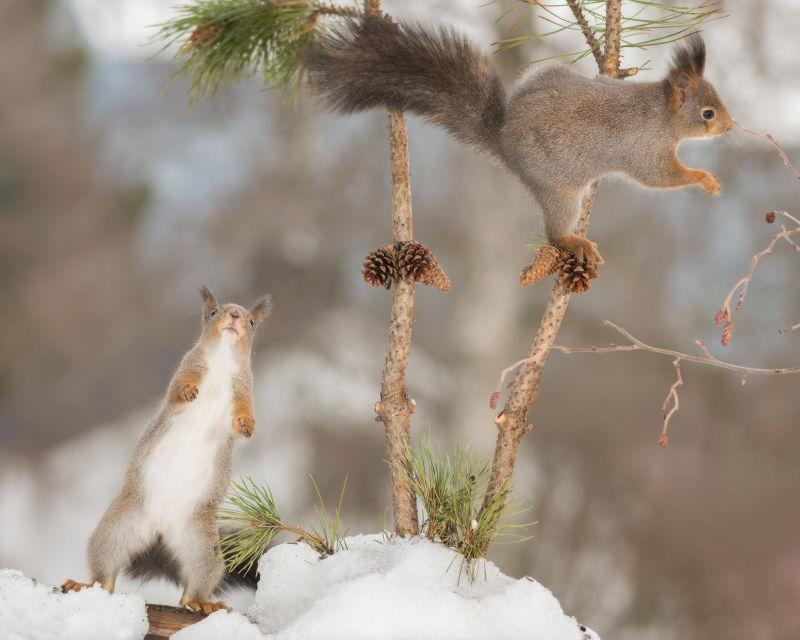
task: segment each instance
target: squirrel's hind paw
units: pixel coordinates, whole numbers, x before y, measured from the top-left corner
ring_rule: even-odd
[[[83,589],[92,588],[94,584],[84,583],[78,582],[70,579],[63,583],[60,589],[62,593],[67,593],[71,591],[75,591],[75,592],[83,590]]]
[[[181,605],[192,611],[200,613],[209,614],[219,610],[229,610],[225,603],[220,601],[216,602],[212,602],[195,599],[188,599],[186,600],[181,600]]]
[[[593,269],[595,269],[605,263],[598,249],[597,244],[587,239],[574,234],[571,234],[554,240],[553,244],[564,251],[573,254],[578,262],[584,262]]]

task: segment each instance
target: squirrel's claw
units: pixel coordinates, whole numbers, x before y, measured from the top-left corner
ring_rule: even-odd
[[[198,396],[199,391],[197,386],[195,384],[187,383],[182,386],[178,393],[179,398],[184,402],[191,402],[195,400]]]
[[[239,415],[234,420],[233,427],[236,432],[243,436],[248,438],[251,437],[255,430],[255,422],[253,418],[247,415]]]
[[[180,604],[190,610],[199,613],[209,614],[219,610],[228,609],[224,602],[219,601],[217,602],[212,602],[195,599],[188,599],[186,600],[182,600]]]
[[[67,593],[71,591],[78,591],[89,588],[90,588],[94,585],[86,583],[81,583],[70,579],[63,583],[60,589],[62,593]]]
[[[592,241],[574,234],[571,234],[553,241],[553,244],[564,251],[573,254],[579,262],[585,261],[587,265],[595,269],[605,263],[598,249],[597,244]]]

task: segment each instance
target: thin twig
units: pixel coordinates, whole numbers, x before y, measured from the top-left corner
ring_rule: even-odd
[[[592,29],[587,20],[577,0],[567,0],[567,3],[573,14],[596,61],[598,68],[602,68],[603,60],[600,44],[597,40]]]
[[[733,330],[733,315],[741,309],[748,291],[750,283],[758,265],[763,258],[771,254],[777,242],[782,239],[791,245],[797,252],[800,248],[790,237],[800,234],[800,226],[790,230],[781,225],[780,231],[773,236],[765,249],[752,256],[750,269],[746,276],[740,279],[729,292],[724,301],[720,311],[715,315],[715,322],[718,326],[724,324],[722,346],[729,346]],[[786,212],[776,211],[770,213],[783,215],[800,224],[795,218]],[[731,303],[736,295],[735,306]]]
[[[782,161],[788,170],[793,174],[796,179],[800,180],[800,172],[793,166],[784,150],[771,134],[762,134],[753,130],[748,128],[737,120],[733,119],[733,122],[740,128],[747,133],[770,143],[775,147]]]
[[[686,362],[727,369],[741,374],[756,375],[791,375],[800,374],[800,366],[783,368],[759,368],[735,364],[718,359],[704,348],[704,356],[698,356],[660,347],[656,347],[645,343],[631,334],[625,329],[606,319],[603,325],[611,328],[630,341],[630,345],[611,345],[607,347],[567,347],[560,345],[554,345],[550,348],[567,354],[582,353],[598,353],[644,351],[679,359]],[[704,345],[700,341],[701,349]]]
[[[658,441],[659,446],[664,447],[668,446],[669,440],[667,431],[668,431],[669,422],[672,417],[680,408],[678,389],[683,386],[683,379],[680,365],[681,359],[677,358],[672,362],[675,369],[677,378],[669,390],[666,398],[662,406],[663,423],[662,432]]]
[[[784,368],[759,368],[729,363],[714,357],[704,343],[698,339],[694,341],[703,352],[703,356],[697,356],[659,347],[655,347],[645,343],[631,334],[625,329],[607,320],[603,324],[613,329],[626,338],[631,343],[627,345],[610,345],[606,347],[569,347],[555,344],[550,348],[567,354],[584,353],[599,353],[645,351],[673,358],[673,366],[676,371],[677,379],[670,388],[662,407],[663,422],[661,434],[658,441],[659,446],[665,447],[669,444],[668,429],[670,420],[680,407],[678,393],[678,389],[684,385],[680,366],[683,361],[733,371],[741,375],[741,383],[745,384],[749,375],[793,375],[800,374],[800,366]],[[799,324],[795,328],[800,328]]]

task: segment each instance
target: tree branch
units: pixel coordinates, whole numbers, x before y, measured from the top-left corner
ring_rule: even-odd
[[[598,69],[602,69],[603,63],[603,56],[601,50],[600,44],[597,40],[592,29],[587,20],[577,0],[567,0],[567,3],[572,12],[597,63]]]
[[[403,470],[411,464],[407,457],[410,450],[410,417],[416,405],[408,394],[405,377],[411,346],[415,289],[414,284],[400,279],[394,286],[389,335],[389,340],[382,374],[380,402],[375,405],[377,418],[384,423],[387,445],[387,453],[391,477],[395,531],[400,535],[417,535],[419,530],[415,495]],[[413,239],[413,230],[407,130],[403,112],[389,111],[388,118],[390,156],[393,189],[392,206],[393,237],[395,241],[409,241]],[[364,9],[367,14],[380,15],[380,0],[365,0]]]

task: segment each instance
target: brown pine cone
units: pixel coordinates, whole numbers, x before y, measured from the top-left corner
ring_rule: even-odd
[[[394,247],[400,277],[414,282],[420,282],[428,276],[434,268],[435,262],[435,258],[428,248],[416,241],[409,241],[407,242],[396,242]]]
[[[186,43],[180,48],[180,54],[184,55],[189,53],[196,49],[204,47],[212,42],[222,30],[223,25],[219,23],[211,23],[206,25],[200,26],[194,29]]]
[[[562,252],[556,247],[550,244],[545,244],[539,250],[530,265],[526,266],[520,274],[520,286],[527,286],[537,283],[558,269],[562,258]]]
[[[597,272],[595,268],[588,265],[585,259],[580,261],[572,254],[565,254],[559,264],[557,277],[560,284],[573,293],[584,293],[591,287],[591,280],[597,278]]]
[[[371,285],[377,287],[382,286],[389,289],[393,283],[399,278],[399,271],[396,258],[394,245],[388,244],[375,249],[368,254],[363,264],[362,273],[364,280]]]

